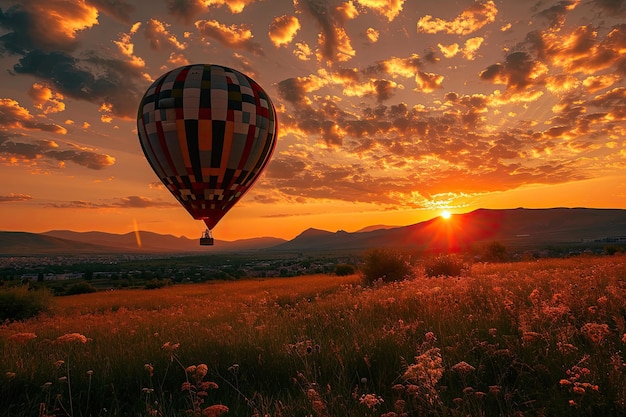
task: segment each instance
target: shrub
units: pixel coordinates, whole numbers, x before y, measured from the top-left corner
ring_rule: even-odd
[[[49,310],[51,303],[52,295],[47,288],[42,288],[35,290],[29,289],[28,286],[22,286],[10,288],[0,290],[0,322],[7,320],[21,320],[36,316],[40,313]]]
[[[346,276],[351,275],[355,273],[355,268],[353,265],[347,264],[337,264],[334,269],[334,273],[338,276]]]
[[[374,249],[367,253],[364,259],[364,263],[361,269],[363,276],[364,283],[370,284],[380,279],[385,282],[399,281],[405,279],[411,274],[412,270],[410,263],[405,255],[397,251],[391,250],[384,250]]]
[[[481,260],[488,262],[504,262],[510,259],[505,246],[499,242],[494,241],[484,245],[481,252]]]
[[[424,261],[425,274],[427,277],[450,276],[460,276],[463,269],[463,263],[461,259],[454,255],[438,255]]]
[[[157,289],[162,288],[166,286],[171,285],[171,280],[169,279],[160,280],[155,278],[146,282],[144,286],[145,289]]]
[[[80,282],[75,284],[68,288],[67,292],[66,290],[66,295],[75,295],[79,294],[92,293],[97,291],[97,289],[89,283],[85,282]]]

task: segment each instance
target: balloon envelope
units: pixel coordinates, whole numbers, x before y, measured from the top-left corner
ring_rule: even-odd
[[[137,125],[139,138],[144,154],[155,172],[164,184],[193,218],[204,221],[209,229],[213,228],[219,221],[253,184],[269,161],[276,143],[277,125],[275,109],[268,95],[254,80],[235,70],[217,65],[188,65],[173,70],[163,75],[148,88],[139,105]]]

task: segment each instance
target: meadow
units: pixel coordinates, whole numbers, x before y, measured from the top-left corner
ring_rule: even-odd
[[[508,263],[475,263],[458,277],[427,277],[418,265],[409,280],[364,286],[359,275],[342,276],[322,275],[177,285],[155,290],[120,290],[53,298],[53,311],[21,322],[7,322],[0,326],[0,416],[277,416],[626,416],[626,256],[616,255]]]

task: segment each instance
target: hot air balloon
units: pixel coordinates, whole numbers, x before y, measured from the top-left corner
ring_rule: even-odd
[[[148,88],[139,105],[137,123],[139,140],[146,158],[160,180],[194,219],[203,220],[207,228],[199,243],[213,245],[212,230],[226,213],[235,205],[258,178],[270,159],[276,144],[277,132],[277,122],[275,109],[269,96],[254,80],[238,71],[219,65],[198,64],[184,66],[165,73]]]

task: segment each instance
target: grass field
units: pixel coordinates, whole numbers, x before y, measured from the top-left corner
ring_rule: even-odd
[[[214,283],[178,285],[157,290],[122,290],[55,298],[52,313],[34,319],[0,325],[0,416],[12,416],[286,416],[626,416],[626,256],[596,257],[521,263],[476,264],[459,278],[427,278],[418,269],[411,280],[363,287],[358,276],[339,277],[324,275]]]

